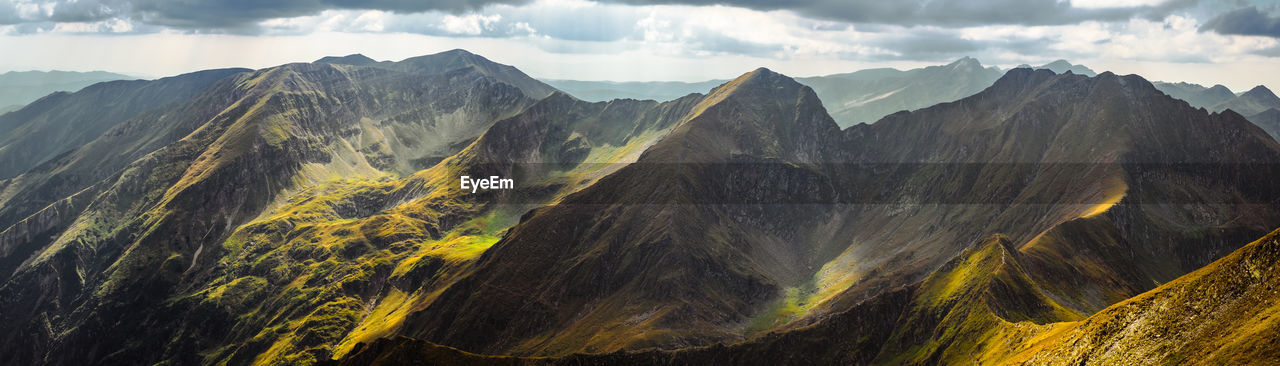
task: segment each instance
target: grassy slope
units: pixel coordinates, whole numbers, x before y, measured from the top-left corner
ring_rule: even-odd
[[[1253,364],[1280,357],[1277,337],[1280,324],[1275,316],[1280,313],[1280,271],[1280,229],[1211,264],[1134,298],[1121,302],[1036,342],[1029,342],[1033,349],[1009,360],[1031,364],[1121,364],[1140,360],[1144,362],[1164,364]]]
[[[305,351],[318,340],[335,345],[347,331],[331,330],[347,319],[357,304],[332,294],[363,285],[360,278],[395,269],[384,262],[368,261],[345,267],[324,261],[328,255],[355,257],[373,245],[393,244],[391,232],[412,228],[428,231],[433,228],[407,218],[430,221],[450,213],[451,207],[428,206],[384,217],[366,217],[384,200],[389,204],[421,192],[422,176],[406,179],[419,185],[398,196],[386,197],[407,183],[390,180],[372,162],[377,156],[364,148],[377,143],[366,135],[388,136],[377,128],[433,128],[443,121],[417,117],[433,115],[476,131],[442,131],[436,135],[472,138],[499,117],[509,116],[531,102],[520,90],[466,68],[426,75],[384,69],[326,65],[295,64],[257,71],[222,86],[234,90],[212,96],[230,105],[199,123],[182,124],[193,129],[96,184],[90,202],[60,215],[69,224],[54,227],[53,242],[36,249],[17,272],[3,284],[6,323],[16,325],[0,334],[0,340],[15,347],[4,359],[19,363],[36,362],[69,363],[231,360],[218,355],[235,355],[235,349],[221,349],[220,339],[233,339],[236,321],[223,317],[270,293],[305,302],[311,297],[321,302],[288,310],[315,314],[310,325],[290,314],[273,329],[310,328],[315,332],[299,335]],[[451,222],[447,226],[465,226],[467,235],[419,236],[441,241],[440,257],[452,260],[466,259],[497,239],[488,219],[507,227],[518,213],[494,214],[477,222]],[[261,230],[276,225],[296,225],[308,220],[319,221],[301,240],[326,239],[326,245],[313,248],[320,260],[294,267],[267,268],[281,251],[272,251],[273,244],[288,244],[289,230]],[[338,287],[319,286],[282,288],[285,292],[267,293],[267,285],[295,271],[307,270],[313,281],[341,280]],[[124,339],[94,337],[102,329],[147,329],[143,336]],[[318,195],[315,204],[287,199],[298,191]],[[257,233],[234,230],[238,224],[252,221]],[[60,346],[101,352],[48,352]],[[47,278],[48,273],[74,273],[77,278]],[[286,219],[263,212],[268,209],[299,217]],[[313,353],[288,351],[290,357],[315,358]],[[331,189],[306,187],[328,181],[335,182]],[[68,165],[57,165],[50,176],[57,178]],[[47,332],[49,316],[59,332]],[[400,274],[413,274],[414,265],[406,265]],[[353,222],[352,215],[368,218],[367,222]],[[170,344],[159,351],[147,344]],[[417,143],[425,152],[433,147]]]
[[[1254,216],[1225,215],[1229,220],[1208,228],[1164,207],[1121,204],[1125,197],[1156,198],[1167,187],[1149,182],[1125,180],[1124,184],[1084,185],[1079,197],[1066,198],[1084,200],[1078,205],[1065,205],[1061,216],[1053,216],[1046,229],[1016,250],[1007,242],[997,239],[966,252],[913,288],[916,292],[907,310],[894,324],[867,331],[870,333],[892,329],[893,337],[877,346],[852,346],[831,351],[815,351],[811,357],[769,347],[779,344],[806,346],[830,341],[812,336],[843,326],[830,319],[792,331],[729,347],[705,347],[673,352],[643,352],[627,355],[574,356],[569,359],[604,360],[611,362],[651,363],[661,359],[676,363],[701,363],[706,360],[748,360],[740,355],[755,355],[760,360],[776,360],[791,356],[806,360],[860,360],[851,363],[865,363],[874,358],[883,363],[965,363],[977,360],[992,363],[1012,362],[1051,346],[1048,339],[1056,339],[1076,325],[1071,321],[1142,290],[1137,285],[1150,280],[1151,273],[1132,273],[1131,262],[1112,260],[1129,256],[1115,254],[1133,249],[1117,231],[1132,229],[1116,225],[1116,220],[1146,219],[1151,232],[1177,233],[1182,246],[1225,247],[1230,237],[1212,233],[1266,224],[1261,210]],[[1103,117],[1083,117],[1078,121],[1111,120],[1134,113],[1111,96],[1121,84],[1138,85],[1132,76],[1124,80],[1108,74],[1107,83],[1087,92],[1102,93],[1093,100],[1109,103],[1091,108]],[[1194,119],[1173,115],[1156,117],[1174,123],[1188,123],[1188,132],[1214,128],[1222,123],[1239,124],[1241,120],[1222,115],[1198,116]],[[1121,151],[1160,152],[1147,144],[1186,144],[1180,133],[1118,146]],[[1202,154],[1195,149],[1222,145],[1214,144],[1189,145],[1180,159],[1214,156],[1232,159],[1240,157]],[[1239,151],[1249,157],[1251,151],[1274,151],[1274,142],[1250,140],[1253,147]],[[794,311],[802,294],[797,288],[795,299],[788,295],[778,307],[779,312]],[[1189,262],[1168,263],[1161,271],[1176,273]],[[1061,185],[1047,184],[1034,189],[1049,192],[1062,192]],[[1096,289],[1078,289],[1071,281],[1081,281],[1099,285]],[[1086,134],[1066,138],[1062,143],[1091,138]],[[1139,162],[1152,157],[1139,154],[1128,156]],[[777,352],[771,357],[760,354],[763,348]],[[1080,249],[1085,255],[1077,261],[1073,249]],[[1161,100],[1143,99],[1139,103],[1165,103]],[[1209,130],[1198,135],[1224,137]],[[1068,155],[1058,157],[1067,160],[1088,158]],[[1236,204],[1226,210],[1252,209]],[[1061,81],[1075,84],[1076,78],[1063,77]],[[1191,187],[1183,185],[1181,192],[1196,192]],[[1085,125],[1076,127],[1099,131],[1096,126]],[[1117,179],[1113,171],[1101,178]],[[1203,258],[1202,254],[1188,252],[1187,256]],[[1241,194],[1256,194],[1243,187]],[[1144,250],[1162,243],[1148,243]],[[1063,88],[1080,90],[1077,84]],[[1216,216],[1224,212],[1203,211]],[[1242,129],[1252,137],[1254,131]]]
[[[495,141],[516,141],[512,137],[547,136],[545,146],[476,145],[432,169],[404,179],[379,179],[360,143],[316,139],[328,121],[352,122],[345,114],[322,114],[302,106],[350,105],[350,96],[311,86],[310,72],[333,73],[346,79],[354,68],[328,67],[317,70],[293,70],[272,70],[245,84],[262,92],[246,100],[246,112],[203,130],[160,155],[159,163],[174,164],[153,178],[163,182],[144,185],[157,206],[118,211],[127,222],[108,227],[110,235],[80,229],[67,238],[99,243],[106,236],[130,244],[124,259],[108,268],[111,277],[100,292],[117,293],[113,301],[142,293],[131,286],[160,284],[182,286],[183,294],[165,300],[176,310],[190,310],[192,316],[217,320],[219,313],[244,316],[225,328],[210,327],[199,349],[166,351],[195,353],[203,362],[309,362],[343,352],[357,342],[395,332],[405,314],[434,296],[435,286],[423,281],[449,282],[521,214],[478,205],[447,189],[466,164],[509,160],[510,156],[566,158],[580,146],[590,147],[584,155],[608,163],[624,161],[662,135],[662,128],[647,130],[621,141],[589,131],[603,119],[590,113],[560,131],[544,122],[555,118],[512,119],[499,127],[514,127],[504,135],[489,135]],[[1019,325],[1069,318],[1073,314],[1033,289],[1020,266],[1005,264],[1010,252],[1004,243],[997,250],[985,245],[953,270],[930,277],[921,296],[910,308],[913,319],[942,319],[959,332],[929,335],[899,333],[893,338],[923,342],[921,347],[883,353],[882,360],[910,362],[961,358],[960,352],[992,353],[989,342],[971,349],[948,347],[986,337],[1024,337],[1043,327]],[[592,325],[614,323],[618,313],[603,312],[572,332],[532,340],[571,346],[585,339],[606,348],[647,344],[673,335],[622,328],[598,334]],[[609,172],[577,163],[569,171],[538,169],[528,173],[546,188],[534,190],[557,198]],[[724,147],[720,126],[689,126],[686,131],[693,142]],[[763,143],[732,146],[765,156],[784,156],[797,152],[776,139]],[[302,167],[252,165],[292,153],[330,157],[303,159]],[[679,232],[686,238],[707,237],[727,242],[727,232]],[[670,221],[709,217],[696,212],[675,211],[660,219]],[[293,192],[285,188],[300,182],[306,185],[334,176],[349,177]],[[238,205],[248,202],[277,202],[268,212]],[[203,235],[219,238],[217,248],[191,241]],[[987,293],[1001,291],[1020,302],[993,301]],[[54,247],[42,263],[68,252]],[[250,194],[220,189],[230,187],[252,187]],[[728,252],[692,253],[710,259]],[[249,224],[237,227],[229,223],[252,218]],[[657,279],[675,284],[679,275]],[[677,253],[662,260],[686,260]],[[980,274],[988,270],[1003,273],[993,277]],[[279,199],[259,199],[274,191]],[[713,294],[717,302],[729,298],[721,294]],[[719,109],[712,112],[736,113],[735,109]],[[762,122],[749,128],[770,128]],[[678,263],[694,269],[699,263]],[[258,174],[278,174],[258,180]],[[132,179],[154,179],[136,174]],[[97,224],[86,220],[85,229]]]
[[[680,102],[668,104],[619,102],[590,104],[562,96],[539,104],[558,104],[548,109],[536,106],[522,114],[500,123],[463,151],[433,167],[402,179],[348,179],[329,182],[293,193],[283,203],[236,230],[222,246],[218,275],[176,301],[198,309],[225,306],[228,291],[252,302],[239,301],[221,311],[237,319],[224,346],[203,353],[204,362],[307,363],[345,353],[355,344],[394,334],[401,326],[405,316],[430,303],[441,290],[467,271],[473,260],[500,237],[529,206],[522,204],[502,204],[504,197],[491,194],[464,194],[458,191],[456,177],[481,169],[524,169],[519,190],[551,202],[577,188],[568,182],[589,181],[622,166],[662,134],[672,121],[660,121],[661,111],[676,106],[669,114],[682,115]],[[519,134],[535,147],[581,140],[593,141],[581,164],[548,164],[516,165],[516,161],[555,161],[563,158],[540,150],[505,144],[510,140],[505,134]],[[606,123],[636,124],[635,135],[611,139],[589,130],[609,116],[601,112],[620,108],[642,108],[652,113],[626,113],[648,117],[638,121],[610,120]],[[492,154],[534,154],[520,159]],[[566,129],[561,133],[541,133],[546,130]],[[251,294],[236,290],[252,289]]]
[[[1004,237],[994,237],[959,256],[910,291],[886,294],[834,317],[826,323],[772,334],[745,343],[669,351],[650,351],[593,355],[574,355],[556,359],[521,359],[524,364],[571,364],[594,363],[625,364],[691,364],[759,362],[798,362],[824,364],[1008,364],[1050,365],[1113,364],[1263,364],[1280,357],[1277,345],[1280,280],[1275,267],[1280,264],[1280,229],[1201,269],[1083,319],[1042,295],[1020,267],[1018,254]],[[401,338],[380,340],[344,361],[386,365],[411,364],[410,355],[429,355],[434,358],[447,357],[478,364],[513,362],[508,358],[489,358],[419,341]],[[878,308],[877,303],[899,304],[903,295],[909,296],[900,313]],[[888,325],[868,319],[856,320],[856,315],[897,318]],[[894,329],[887,339],[873,336],[884,329]],[[855,330],[841,324],[857,324],[872,327]],[[870,345],[852,340],[872,340]]]

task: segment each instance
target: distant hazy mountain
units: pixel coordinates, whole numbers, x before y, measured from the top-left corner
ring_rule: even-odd
[[[377,63],[377,61],[361,54],[354,54],[340,57],[336,56],[327,56],[315,61],[316,64],[333,64],[348,65],[363,66]]]
[[[645,82],[584,81],[578,80],[543,80],[543,82],[585,101],[599,102],[617,99],[628,99],[666,101],[673,100],[694,93],[705,93],[728,80],[712,80],[700,82],[677,82],[673,81]]]
[[[1248,116],[1247,119],[1260,127],[1274,138],[1280,141],[1280,109],[1275,108],[1271,108],[1267,110],[1254,115]]]
[[[1058,74],[1062,74],[1070,70],[1073,74],[1089,76],[1091,77],[1098,75],[1095,71],[1082,65],[1075,65],[1063,60],[1057,60],[1050,63],[1037,67],[1033,69],[1045,69],[1050,70]],[[1022,67],[1030,67],[1027,65],[1023,65]]]
[[[1280,109],[1280,97],[1278,97],[1269,89],[1262,85],[1258,85],[1252,89],[1230,100],[1218,104],[1211,108],[1212,111],[1219,111],[1230,109],[1245,116],[1252,116],[1272,108]]]
[[[814,77],[795,78],[798,82],[813,88],[834,120],[843,128],[859,123],[872,123],[889,114],[900,111],[917,109],[970,96],[989,86],[1004,73],[997,67],[985,67],[976,59],[965,57],[949,64],[902,71],[890,68],[867,69],[854,72]],[[700,82],[627,82],[560,80],[544,80],[547,84],[587,101],[605,101],[628,98],[641,100],[650,99],[661,101],[671,100],[693,93],[705,93],[728,80],[712,80]],[[1086,67],[1058,60],[1035,69],[1048,69],[1060,74],[1069,70],[1078,75],[1096,76],[1095,72]]]
[[[1172,97],[1186,101],[1193,106],[1210,109],[1219,104],[1237,97],[1231,90],[1221,84],[1210,87],[1206,87],[1196,84],[1181,82],[1176,83],[1162,82],[1153,82],[1153,85],[1159,90]]]
[[[949,64],[902,71],[894,69],[870,69],[849,73],[795,79],[801,83],[813,88],[834,120],[843,128],[859,123],[873,123],[885,116],[898,111],[919,109],[940,103],[954,101],[974,94],[988,87],[1004,73],[995,67],[984,68],[978,60],[966,57]]]
[[[1156,82],[1152,84],[1159,90],[1172,97],[1186,101],[1192,106],[1206,109],[1212,112],[1219,112],[1230,109],[1244,116],[1250,121],[1259,126],[1273,136],[1280,136],[1280,123],[1276,119],[1280,109],[1280,99],[1269,89],[1264,86],[1260,85],[1238,96],[1225,86],[1217,85],[1207,88],[1201,85],[1182,82],[1175,83],[1161,82]]]
[[[75,91],[98,82],[135,79],[130,76],[100,71],[86,72],[51,71],[23,71],[21,72],[7,72],[0,75],[0,114],[10,110],[15,110],[14,106],[20,107],[48,94],[59,91]]]
[[[246,69],[224,69],[204,71],[153,80],[121,80],[98,83],[74,92],[54,92],[11,113],[0,115],[0,180],[13,177],[58,155],[96,139],[104,132],[123,122],[140,116],[155,109],[184,101],[196,95],[215,81],[233,73],[250,71]]]

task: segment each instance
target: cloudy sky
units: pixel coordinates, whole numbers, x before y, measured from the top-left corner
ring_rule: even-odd
[[[1153,80],[1187,81],[1210,85],[1218,82],[1240,92],[1260,83],[1280,87],[1280,0],[1265,0],[537,0],[0,0],[0,70],[103,70],[153,77],[211,68],[234,66],[256,68],[359,52],[379,60],[395,60],[457,48],[467,49],[542,78],[597,80],[699,80],[729,78],[762,65],[793,76],[823,75],[874,67],[910,68],[944,63],[969,55],[988,65],[1044,64],[1057,58],[1123,74],[1136,73]]]

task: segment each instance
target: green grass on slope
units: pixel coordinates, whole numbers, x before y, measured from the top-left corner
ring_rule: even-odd
[[[434,288],[427,284],[444,280],[497,241],[497,234],[511,223],[514,214],[494,211],[478,216],[487,208],[462,201],[445,199],[423,200],[386,210],[379,206],[415,180],[364,179],[333,182],[299,192],[277,209],[238,229],[222,246],[223,255],[217,265],[221,275],[209,281],[207,287],[175,301],[193,301],[219,310],[236,319],[230,333],[228,345],[204,354],[207,363],[238,363],[251,360],[257,364],[306,364],[333,357],[354,344],[343,339],[366,341],[371,337],[388,335],[411,307],[428,294],[417,290]],[[459,217],[475,217],[454,225],[445,223]]]
[[[1114,305],[1082,321],[1069,323],[1069,327],[1035,343],[1032,350],[1011,358],[1011,362],[1042,365],[1125,364],[1138,360],[1151,364],[1209,364],[1216,365],[1273,364],[1280,357],[1280,229],[1217,261],[1148,292]]]
[[[1031,339],[1054,328],[1053,324],[1039,325],[1031,319],[1049,319],[1068,320],[1079,319],[1077,314],[1060,306],[1043,295],[1022,271],[1017,254],[1004,236],[989,238],[977,247],[968,250],[942,267],[920,284],[916,298],[880,354],[878,363],[891,364],[977,363],[984,364],[996,362],[1019,350],[1023,340]]]

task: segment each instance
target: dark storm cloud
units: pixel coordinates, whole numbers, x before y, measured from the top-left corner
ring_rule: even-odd
[[[17,15],[16,10],[11,7],[7,6],[0,6],[0,25],[18,24],[22,21]]]
[[[492,4],[522,4],[528,0],[434,0],[430,1],[398,0],[82,0],[75,1],[58,0],[34,1],[39,5],[53,5],[52,12],[41,12],[33,17],[26,17],[20,22],[89,22],[117,18],[137,20],[145,23],[183,29],[210,30],[245,28],[250,25],[266,19],[312,15],[328,9],[348,9],[379,10],[400,13],[413,13],[431,11],[440,11],[457,13],[479,9]],[[0,5],[0,22],[4,21],[6,13],[15,13],[16,3],[4,0]]]
[[[271,1],[249,0],[193,0],[183,1],[161,0],[135,0],[131,2],[133,14],[148,23],[179,28],[199,29],[210,28],[235,28],[267,19],[311,15],[330,9],[348,9],[379,10],[397,13],[413,13],[429,11],[441,11],[457,13],[479,9],[489,4],[524,3],[524,0],[454,0],[432,1],[384,0],[363,1],[349,0],[277,0]]]
[[[1200,31],[1211,31],[1226,35],[1249,35],[1266,36],[1280,38],[1280,17],[1273,17],[1263,13],[1255,6],[1251,6],[1224,13],[1210,20],[1200,27]]]
[[[602,0],[602,2],[638,5],[667,4],[694,5],[729,5],[761,10],[789,9],[809,17],[863,24],[962,26],[991,24],[1042,25],[1070,24],[1088,20],[1113,21],[1140,17],[1158,20],[1173,11],[1193,6],[1199,0],[1169,0],[1161,5],[1097,9],[1075,8],[1068,1],[1052,0],[814,0],[810,1],[788,0],[775,1],[757,0]],[[51,14],[43,13],[34,19],[23,19],[29,22],[84,22],[118,18],[134,20],[149,24],[192,30],[252,29],[251,25],[266,19],[312,15],[331,9],[379,10],[400,13],[435,11],[457,13],[480,9],[491,4],[525,4],[527,0],[208,0],[37,0],[39,4],[56,4]],[[6,11],[12,12],[16,4],[10,0],[7,4],[0,3],[0,22],[4,21]]]
[[[896,41],[883,45],[900,53],[907,59],[919,59],[934,55],[951,55],[968,53],[977,51],[985,47],[977,42],[945,34],[920,34],[905,40]]]
[[[1156,6],[1143,6],[1091,9],[1073,7],[1068,1],[1050,0],[904,0],[896,1],[874,0],[819,0],[809,1],[787,0],[777,1],[755,0],[615,0],[615,2],[637,5],[668,4],[701,5],[724,5],[745,7],[760,10],[792,10],[810,17],[860,23],[908,25],[968,26],[992,24],[1033,25],[1053,25],[1072,24],[1090,20],[1113,21],[1135,18],[1160,19],[1174,11],[1194,6],[1199,0],[1171,0]]]

